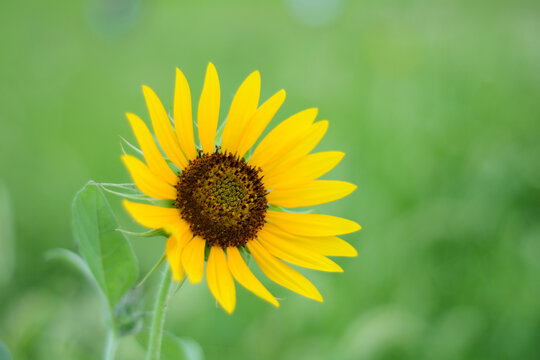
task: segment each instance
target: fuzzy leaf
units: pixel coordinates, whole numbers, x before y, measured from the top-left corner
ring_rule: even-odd
[[[55,248],[57,249],[52,249],[46,252],[45,255],[46,260],[62,260],[68,263],[76,268],[90,280],[96,284],[95,279],[86,262],[77,254],[69,250],[61,248]]]
[[[73,225],[74,235],[80,251],[99,287],[107,300],[109,310],[112,321],[115,307],[126,292],[133,286],[137,278],[138,272],[137,261],[131,246],[123,234],[115,230],[119,227],[111,208],[101,188],[95,182],[89,182],[75,197],[72,208],[73,216]]]

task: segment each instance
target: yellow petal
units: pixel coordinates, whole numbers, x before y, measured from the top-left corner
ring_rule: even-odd
[[[165,225],[181,220],[179,211],[175,208],[170,208],[140,203],[132,202],[128,200],[123,200],[123,205],[131,216],[142,225],[146,227],[156,229],[163,228]]]
[[[315,237],[299,236],[288,233],[271,224],[266,223],[264,229],[268,232],[307,248],[326,256],[336,256],[353,257],[357,256],[357,252],[355,248],[345,241],[339,238],[333,236],[319,237]]]
[[[131,125],[136,138],[140,146],[150,170],[157,176],[168,182],[170,184],[174,186],[177,182],[178,179],[174,172],[170,169],[161,153],[155,143],[151,133],[144,122],[137,116],[135,114],[127,113],[126,115]]]
[[[342,152],[334,151],[330,151],[326,152],[321,152],[308,155],[290,169],[283,172],[264,177],[263,180],[266,189],[273,189],[278,188],[282,189],[297,186],[318,178],[333,169],[341,160],[346,155]]]
[[[182,261],[184,268],[186,272],[189,277],[191,283],[197,283],[201,281],[203,277],[204,270],[205,250],[205,240],[198,236],[195,236],[184,248],[182,255]]]
[[[226,312],[230,314],[234,311],[236,299],[235,285],[230,271],[229,270],[224,252],[222,248],[218,246],[214,246],[210,249],[210,253],[208,258],[206,274],[208,286],[213,295]]]
[[[257,240],[252,240],[246,244],[247,246],[260,268],[268,277],[270,279],[280,285],[309,298],[322,302],[323,300],[321,295],[312,283],[301,274],[270,254]]]
[[[266,220],[283,230],[301,236],[331,236],[350,233],[360,230],[362,227],[353,221],[342,218],[329,215],[315,214],[303,214],[283,212],[267,211]]]
[[[176,199],[176,189],[156,175],[140,160],[130,155],[122,155],[122,160],[130,173],[136,185],[140,191],[151,197],[158,199]]]
[[[219,115],[220,101],[220,86],[217,72],[213,64],[209,62],[207,69],[205,80],[198,107],[198,123],[199,137],[203,151],[206,153],[214,153],[214,144]]]
[[[263,228],[257,235],[258,240],[269,253],[289,263],[311,269],[330,272],[344,272],[335,262],[316,252],[301,246],[285,238],[283,238],[267,231]]]
[[[227,250],[228,266],[234,277],[240,284],[253,293],[263,299],[269,302],[274,306],[279,307],[279,302],[274,297],[255,276],[251,271],[244,261],[239,251],[236,247],[228,247]]]
[[[181,281],[184,277],[184,273],[181,261],[181,256],[182,248],[180,248],[179,244],[175,237],[171,236],[168,240],[166,246],[166,254],[173,276],[173,281]]]
[[[178,210],[174,208],[168,208],[146,204],[132,202],[127,200],[123,201],[124,206],[130,215],[141,225],[150,228],[157,229],[162,228],[167,232],[175,235],[178,239],[182,239],[190,235],[186,235],[191,232],[188,223],[182,219]]]
[[[255,71],[246,78],[239,88],[234,97],[231,105],[223,132],[221,149],[231,152],[235,151],[241,136],[249,119],[250,119],[257,110],[260,94],[261,81],[259,72]]]
[[[181,150],[175,133],[172,127],[171,122],[160,100],[153,90],[147,86],[143,86],[143,93],[146,101],[154,132],[161,147],[166,155],[175,165],[181,169],[184,169],[187,165],[187,161]]]
[[[285,100],[286,94],[284,90],[281,90],[275,94],[257,109],[255,113],[249,120],[241,136],[235,152],[239,157],[243,157],[246,152],[253,146],[264,130],[270,121],[279,109]]]
[[[266,136],[256,148],[249,162],[252,166],[264,168],[267,165],[278,159],[292,149],[301,139],[305,137],[317,115],[319,109],[311,108],[302,111],[290,117],[279,124]]]
[[[183,219],[176,222],[172,222],[164,226],[163,228],[167,233],[172,234],[176,237],[178,242],[181,249],[194,237],[189,226]]]
[[[357,187],[350,183],[342,181],[328,180],[315,180],[297,187],[284,189],[275,189],[267,194],[267,200],[269,204],[290,208],[306,206],[311,206],[326,203],[340,199],[352,193]]]
[[[183,73],[177,67],[176,72],[176,78],[174,98],[173,118],[174,118],[177,137],[182,150],[188,160],[192,160],[197,157],[197,153],[194,138],[191,95],[189,85]]]
[[[301,160],[310,152],[311,152],[320,141],[328,129],[328,121],[322,120],[312,125],[307,134],[291,149],[278,159],[263,167],[264,176],[271,176],[286,171]]]

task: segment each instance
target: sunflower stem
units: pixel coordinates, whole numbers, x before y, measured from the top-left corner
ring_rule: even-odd
[[[111,329],[108,333],[107,335],[104,354],[104,360],[114,360],[116,350],[117,346],[117,341],[115,333],[115,331]]]
[[[150,332],[149,342],[146,360],[159,360],[160,356],[161,344],[167,306],[167,300],[170,290],[172,282],[171,274],[169,266],[167,266],[163,272],[161,281],[155,302],[151,327]]]

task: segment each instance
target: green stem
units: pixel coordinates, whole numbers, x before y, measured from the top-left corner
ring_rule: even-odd
[[[167,266],[163,272],[161,282],[155,302],[152,322],[150,332],[148,349],[146,359],[149,360],[159,360],[160,358],[161,343],[165,319],[165,315],[167,307],[167,299],[170,291],[172,280],[169,266]]]
[[[164,253],[162,257],[160,259],[154,266],[144,277],[136,286],[136,288],[138,288],[143,285],[150,276],[156,271],[166,258],[166,253]]]
[[[104,356],[104,360],[114,360],[117,344],[116,338],[114,330],[109,330],[106,340]]]

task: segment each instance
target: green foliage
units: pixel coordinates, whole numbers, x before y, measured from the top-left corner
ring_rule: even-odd
[[[90,282],[94,284],[99,288],[98,284],[87,264],[79,255],[69,250],[65,249],[53,249],[45,252],[45,258],[48,260],[60,260],[64,261],[68,263],[80,271]]]
[[[117,335],[122,336],[137,332],[140,328],[142,318],[140,289],[132,288],[126,292],[114,307],[114,312],[111,318],[109,311],[106,316],[112,321],[107,325],[113,325],[113,331],[117,331]],[[101,289],[87,263],[77,254],[66,249],[52,249],[45,254],[46,260],[61,260],[68,263],[85,275],[89,282],[95,285],[97,289],[103,297],[104,303],[109,303]]]
[[[191,89],[194,117],[208,60],[216,65],[222,86],[220,120],[226,118],[231,100],[240,83],[253,69],[262,71],[261,102],[283,87],[288,98],[268,128],[303,108],[319,107],[320,118],[330,120],[329,131],[315,151],[340,150],[348,155],[326,178],[346,180],[359,186],[352,196],[317,210],[357,220],[365,229],[344,238],[358,249],[358,258],[335,258],[346,272],[337,275],[300,270],[320,289],[325,301],[317,305],[268,282],[253,261],[251,268],[282,304],[278,310],[238,286],[238,305],[232,317],[218,309],[205,284],[186,284],[170,302],[165,328],[175,334],[197,339],[209,359],[318,360],[350,358],[376,360],[417,360],[536,359],[540,353],[540,163],[540,101],[540,1],[445,1],[419,0],[360,1],[344,0],[299,1],[208,0],[203,2],[126,0],[0,1],[0,86],[0,176],[10,198],[5,215],[12,230],[11,255],[0,252],[0,269],[10,260],[12,270],[0,292],[0,337],[15,359],[96,360],[103,353],[104,333],[100,301],[90,284],[60,262],[43,260],[43,254],[53,248],[73,248],[70,207],[75,192],[91,177],[101,181],[124,182],[132,181],[120,159],[119,135],[137,144],[123,113],[134,112],[150,125],[140,86],[146,83],[158,93],[167,111],[172,114],[175,66],[185,73]],[[164,252],[164,239],[129,237],[145,274]],[[318,26],[308,25],[298,17],[312,16],[325,1],[342,7],[332,22]],[[121,339],[116,360],[143,359],[145,354],[130,336]],[[141,231],[125,214],[117,197],[108,198],[124,230]],[[95,17],[117,24],[130,17],[125,33],[114,32]],[[150,295],[157,278],[153,274],[142,289]],[[151,308],[154,297],[142,295],[144,312]],[[130,193],[127,185],[109,190]],[[0,238],[7,232],[1,223]],[[126,143],[125,151],[136,154]]]
[[[161,360],[203,360],[204,358],[202,350],[199,344],[194,340],[186,338],[180,338],[169,332],[165,331],[163,335],[161,349]],[[136,337],[137,340],[142,347],[146,349],[148,345],[149,337],[149,331],[145,329],[139,332]]]
[[[80,251],[98,285],[106,299],[115,329],[114,311],[115,307],[120,301],[126,292],[134,285],[138,275],[138,267],[136,258],[130,244],[122,233],[117,231],[118,223],[108,202],[102,190],[93,182],[89,182],[75,197],[73,204],[73,225],[74,235]]]

